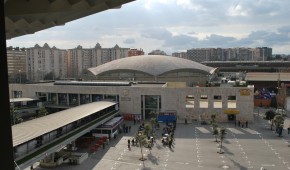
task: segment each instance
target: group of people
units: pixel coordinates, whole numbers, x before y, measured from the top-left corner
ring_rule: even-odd
[[[131,126],[127,126],[126,124],[123,124],[122,129],[123,132],[126,133],[130,132],[131,130]]]
[[[132,148],[131,147],[131,144],[133,146],[137,145],[137,140],[133,138],[131,139],[132,140],[128,139],[128,149]]]
[[[162,137],[162,143],[165,144],[163,145],[168,144],[169,148],[171,148],[173,143],[174,137],[174,132],[176,128],[176,124],[175,123],[171,124],[167,123],[167,126],[163,128]]]
[[[243,128],[246,127],[247,129],[248,125],[248,121],[243,122],[239,121],[238,122],[238,126]],[[235,120],[235,128],[237,124],[237,123]]]

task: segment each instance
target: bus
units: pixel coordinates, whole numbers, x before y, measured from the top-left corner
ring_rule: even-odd
[[[124,120],[122,116],[118,116],[111,119],[103,124],[92,130],[92,135],[96,137],[101,137],[105,136],[109,138],[112,138],[118,134],[118,131],[120,127]]]

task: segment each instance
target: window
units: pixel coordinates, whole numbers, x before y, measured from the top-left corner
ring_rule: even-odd
[[[186,98],[186,103],[185,107],[188,108],[194,108],[194,95],[187,95]]]
[[[236,96],[228,96],[227,107],[228,108],[236,108],[237,101],[236,100]]]
[[[208,95],[204,95],[204,94],[200,96],[200,101],[199,102],[200,108],[208,108]]]
[[[222,96],[218,95],[214,95],[213,108],[222,108]]]

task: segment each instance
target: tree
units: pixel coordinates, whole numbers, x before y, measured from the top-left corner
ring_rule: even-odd
[[[222,150],[222,144],[226,134],[226,129],[223,127],[219,129],[220,144],[220,149],[219,153],[222,154],[223,153]]]
[[[150,125],[146,123],[144,126],[143,134],[147,136],[147,137],[150,136],[151,130],[151,126]]]
[[[11,125],[13,125],[23,122],[23,120],[20,115],[19,110],[17,107],[12,107],[14,106],[10,107],[10,113],[11,121]]]
[[[211,114],[211,122],[212,126],[214,124],[216,124],[216,114]]]
[[[216,139],[215,142],[218,142],[217,138],[218,136],[218,131],[217,127],[218,129],[218,124],[216,122],[216,114],[211,114],[211,123],[213,130],[213,135],[214,135]]]
[[[273,128],[273,120],[275,116],[275,112],[272,110],[267,110],[269,111],[265,112],[265,119],[271,121],[271,131]]]
[[[44,76],[44,80],[53,80],[54,78],[54,73],[52,72],[50,72]]]
[[[39,111],[38,110],[38,115],[36,116],[40,117],[45,116],[49,113],[48,112],[45,107],[41,107]]]
[[[148,144],[147,135],[143,132],[145,131],[139,131],[135,136],[136,142],[140,144],[139,145],[141,150],[141,158],[139,158],[139,160],[144,161],[147,159],[145,157],[144,159],[143,152],[143,146],[147,145]]]
[[[219,126],[217,124],[213,124],[213,135],[214,135],[216,140],[214,141],[217,142],[219,141],[217,140],[219,132],[217,128]]]
[[[23,117],[22,119],[19,112],[16,112],[15,120],[15,124],[22,123],[23,121]]]
[[[155,117],[153,117],[150,119],[151,127],[151,134],[153,134],[153,130],[155,125],[156,125],[157,121]]]

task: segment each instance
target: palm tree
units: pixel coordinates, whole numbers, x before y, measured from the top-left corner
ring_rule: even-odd
[[[222,144],[226,134],[226,129],[223,127],[219,129],[220,144],[220,149],[219,153],[222,154],[223,153],[222,150]]]
[[[145,157],[144,159],[143,152],[143,145],[144,147],[147,143],[148,145],[148,142],[146,134],[144,134],[144,131],[139,131],[135,136],[136,141],[138,142],[141,150],[141,158],[139,158],[139,160],[144,161],[147,159]]]
[[[216,139],[215,142],[218,142],[217,138],[218,134],[219,133],[217,127],[218,129],[218,124],[216,122],[216,114],[211,114],[211,123],[213,130],[213,135],[214,135]]]
[[[149,124],[145,124],[143,132],[143,134],[147,136],[147,137],[151,135],[149,135],[151,131],[151,126]]]
[[[213,124],[213,135],[214,135],[216,140],[214,141],[217,142],[218,142],[217,138],[219,133],[218,128],[217,130],[218,126],[217,124]]]
[[[211,124],[215,124],[216,122],[216,114],[211,114]]]
[[[153,130],[155,125],[156,125],[157,121],[155,117],[153,117],[150,119],[151,127],[151,134],[153,134]]]

